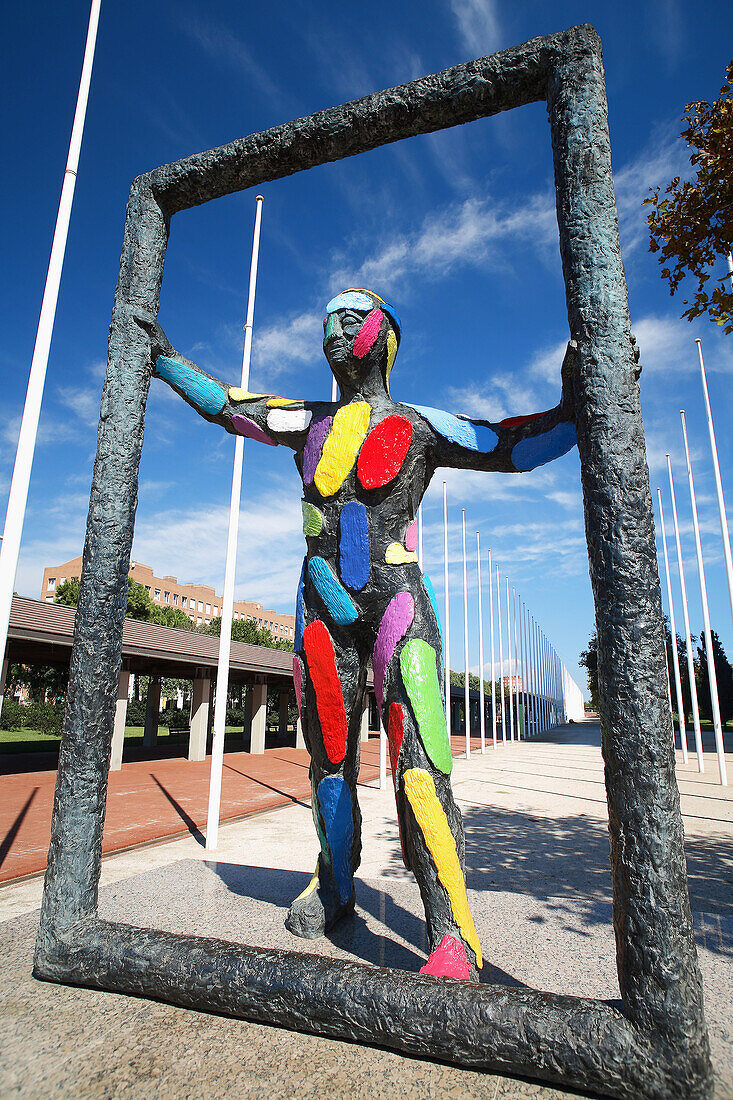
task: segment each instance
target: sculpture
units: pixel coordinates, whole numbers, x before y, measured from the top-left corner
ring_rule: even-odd
[[[155,319],[138,313],[139,324],[149,333],[154,370],[206,419],[254,440],[291,447],[303,485],[303,528],[308,546],[297,594],[293,671],[305,740],[310,753],[313,816],[321,850],[312,883],[291,905],[286,924],[295,935],[314,939],[354,908],[353,876],[360,861],[360,814],[357,797],[360,723],[369,657],[373,663],[375,693],[389,742],[404,863],[416,876],[425,909],[430,957],[422,972],[439,976],[474,978],[483,958],[466,897],[462,820],[450,787],[452,757],[442,698],[443,661],[439,619],[433,587],[416,562],[416,510],[437,467],[524,472],[567,452],[577,442],[567,385],[560,405],[548,412],[511,418],[497,424],[455,416],[438,409],[397,403],[390,395],[390,379],[401,337],[401,323],[395,309],[372,291],[352,288],[334,297],[325,308],[323,350],[341,391],[338,403],[305,401],[250,393],[216,380],[175,351]],[[574,349],[569,345],[563,372],[569,374]]]
[[[110,337],[48,860],[33,972],[40,979],[132,994],[471,1066],[546,1080],[626,1100],[712,1097],[713,1079],[688,892],[665,669],[664,636],[651,495],[614,195],[601,43],[592,26],[584,25],[541,38],[179,160],[139,176],[131,185]],[[168,240],[177,213],[216,198],[383,145],[545,100],[553,152],[559,236],[570,331],[577,347],[570,379],[582,478],[586,536],[598,631],[601,728],[609,816],[610,866],[620,1001],[611,1002],[544,991],[439,979],[339,960],[100,920],[97,903],[105,803],[150,364],[150,342],[134,315],[156,316]]]

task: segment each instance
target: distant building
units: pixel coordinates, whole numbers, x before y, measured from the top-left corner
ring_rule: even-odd
[[[151,567],[138,562],[131,562],[129,573],[133,579],[143,585],[155,604],[180,609],[196,625],[209,624],[211,619],[221,615],[222,597],[216,594],[214,588],[205,585],[181,584],[175,576],[156,577]],[[264,609],[261,603],[236,600],[233,605],[233,616],[235,620],[250,620],[260,628],[267,628],[277,640],[294,640],[295,615],[280,614],[271,609]],[[41,599],[53,603],[57,587],[66,580],[81,576],[82,558],[80,556],[60,565],[44,568]]]

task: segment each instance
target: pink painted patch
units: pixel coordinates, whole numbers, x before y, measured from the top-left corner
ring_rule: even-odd
[[[370,312],[365,319],[354,341],[353,348],[353,353],[356,358],[362,358],[367,354],[374,344],[380,331],[382,321],[384,316],[381,310],[377,307]]]
[[[237,413],[232,415],[232,424],[237,432],[241,435],[267,444],[271,446],[278,446],[277,442],[270,438],[256,423],[256,422],[245,416]]]
[[[381,711],[383,703],[384,684],[387,667],[398,643],[405,635],[414,618],[414,598],[407,592],[398,592],[389,603],[379,626],[373,652],[374,691]]]
[[[415,519],[408,527],[405,536],[405,547],[408,551],[413,552],[417,550],[417,520]]]
[[[465,950],[462,944],[454,937],[450,935],[445,935],[437,949],[430,956],[427,963],[420,970],[420,974],[428,974],[433,976],[448,977],[464,980],[470,980],[470,969]]]
[[[297,705],[299,715],[302,711],[302,668],[300,660],[296,654],[293,658],[293,676]]]

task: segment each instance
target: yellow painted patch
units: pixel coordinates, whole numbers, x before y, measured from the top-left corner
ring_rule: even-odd
[[[292,405],[300,405],[303,403],[301,399],[290,399],[279,397],[273,397],[267,400],[267,407],[280,407]]]
[[[331,429],[325,441],[315,473],[314,480],[316,486],[323,497],[332,496],[338,491],[353,467],[356,457],[367,434],[371,409],[367,402],[361,401],[339,408],[334,417]]]
[[[254,393],[237,387],[230,387],[228,393],[229,400],[235,403],[237,403],[259,399],[266,395]]]
[[[389,393],[389,378],[395,359],[398,347],[396,337],[394,331],[390,328],[387,335],[387,354],[386,375],[385,379],[388,391]]]
[[[396,542],[389,545],[385,553],[385,561],[389,564],[400,565],[418,561],[417,553],[406,550],[402,544]]]
[[[302,893],[294,900],[298,901],[307,897],[316,889],[319,883],[318,864],[317,863],[315,872],[308,885]]]
[[[478,968],[482,969],[482,955],[468,903],[464,878],[458,857],[455,842],[444,811],[438,800],[433,779],[427,771],[415,768],[406,771],[403,778],[405,791],[437,870],[439,879],[448,893],[454,918],[464,938],[476,954]]]

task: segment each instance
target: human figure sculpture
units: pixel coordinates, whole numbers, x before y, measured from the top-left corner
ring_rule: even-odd
[[[374,292],[351,288],[329,301],[324,322],[324,353],[341,390],[338,402],[294,400],[247,392],[213,378],[175,351],[157,322],[144,315],[136,318],[149,335],[155,371],[205,418],[233,434],[291,448],[303,483],[303,526],[307,547],[297,595],[293,672],[304,737],[310,754],[313,816],[320,847],[316,871],[307,889],[292,902],[286,923],[292,933],[305,938],[317,938],[355,907],[354,874],[360,862],[360,812],[357,799],[361,717],[369,659],[373,662],[374,688],[388,739],[404,863],[415,874],[425,909],[430,957],[421,972],[474,980],[483,960],[465,890],[463,821],[450,789],[452,758],[442,698],[443,673],[442,642],[434,590],[416,561],[416,518],[418,506],[437,467],[510,472],[527,471],[567,452],[576,443],[568,372],[574,349],[569,344],[563,367],[563,395],[559,406],[545,413],[511,418],[496,424],[393,401],[389,383],[402,332],[396,311]]]

